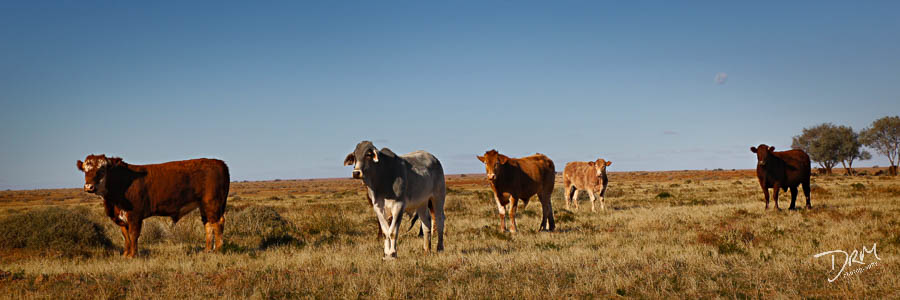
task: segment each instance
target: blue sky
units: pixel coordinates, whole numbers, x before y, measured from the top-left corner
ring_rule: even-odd
[[[22,1],[0,3],[0,173],[0,189],[79,187],[84,181],[74,162],[94,152],[120,156],[130,163],[151,163],[199,157],[217,157],[229,163],[233,180],[349,177],[350,171],[340,163],[359,141],[367,139],[401,154],[423,148],[440,158],[448,174],[484,172],[475,155],[493,148],[511,156],[546,153],[560,169],[567,161],[603,158],[613,161],[610,171],[754,168],[749,146],[766,143],[785,150],[802,128],[828,121],[861,129],[877,118],[900,113],[900,2],[731,2],[571,1],[539,2],[465,1],[442,3],[348,1],[328,4],[294,1],[260,3],[194,2],[141,3],[77,1]],[[877,157],[860,165],[888,165],[886,158]],[[714,81],[718,73],[728,74],[724,84]]]

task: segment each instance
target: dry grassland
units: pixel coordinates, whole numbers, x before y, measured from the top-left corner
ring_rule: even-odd
[[[375,238],[377,226],[360,182],[348,179],[241,182],[232,185],[225,231],[227,243],[223,253],[203,253],[202,226],[196,213],[173,226],[168,218],[148,218],[139,245],[139,258],[131,260],[118,257],[123,242],[117,228],[103,216],[100,200],[77,189],[0,192],[0,221],[57,206],[98,223],[112,245],[74,253],[65,249],[17,248],[0,244],[0,297],[9,298],[252,298],[312,297],[317,298],[612,298],[619,296],[645,298],[900,298],[900,178],[875,176],[821,176],[813,178],[813,210],[763,210],[762,195],[752,170],[730,171],[612,172],[606,211],[590,214],[588,196],[581,192],[581,211],[565,211],[560,182],[553,197],[557,232],[536,232],[540,221],[540,206],[536,199],[519,213],[519,234],[497,232],[496,207],[482,175],[448,176],[446,252],[424,256],[415,229],[401,236],[397,261],[382,261],[382,242]],[[829,257],[813,258],[815,254],[831,250],[853,251],[877,245],[877,259],[871,253],[857,258],[866,262],[848,267],[844,273],[863,268],[860,272],[828,282],[836,273]],[[42,226],[18,221],[6,224],[0,231],[31,232]],[[782,193],[781,208],[789,206],[790,193]],[[838,255],[835,264],[839,269],[844,257]]]

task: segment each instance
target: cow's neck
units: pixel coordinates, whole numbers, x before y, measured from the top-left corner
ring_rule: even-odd
[[[372,190],[376,197],[396,198],[397,196],[393,186],[396,178],[402,176],[399,173],[402,168],[398,168],[398,161],[390,157],[382,157],[380,162],[373,167],[374,171],[369,174],[366,174],[364,181],[368,188]]]
[[[785,176],[785,170],[787,166],[784,161],[777,157],[773,155],[767,159],[765,167],[762,167],[763,171],[763,176],[765,176],[767,182],[771,182],[778,181],[782,180]]]
[[[518,165],[518,161],[515,159],[509,158],[506,164],[502,164],[498,167],[503,171],[499,172],[504,175],[502,176],[498,175],[496,180],[491,182],[493,186],[497,189],[504,189],[511,186],[514,182],[520,182],[520,177],[525,177],[520,173],[522,172]]]
[[[127,192],[132,185],[143,176],[143,174],[132,170],[130,165],[123,163],[111,168],[108,172],[106,185],[107,191],[106,195],[103,196],[105,205],[112,205],[126,211],[134,209],[127,197]]]

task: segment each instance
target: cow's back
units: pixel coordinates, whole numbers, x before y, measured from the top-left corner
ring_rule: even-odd
[[[808,181],[811,174],[811,162],[808,154],[801,150],[797,149],[779,152],[774,152],[775,156],[782,160],[785,165],[784,165],[785,183],[790,186],[794,186],[804,180]]]
[[[428,152],[421,150],[408,153],[400,156],[403,161],[405,161],[408,167],[407,180],[410,180],[407,184],[407,188],[414,189],[413,194],[429,194],[437,189],[444,190],[444,174],[442,166],[440,162],[435,156]]]
[[[215,159],[195,159],[169,162],[158,164],[135,166],[147,173],[143,178],[138,179],[129,190],[128,197],[131,201],[143,202],[147,215],[170,215],[177,212],[184,206],[193,202],[215,202],[210,204],[218,208],[218,214],[224,213],[224,204],[228,194],[230,182],[230,176],[227,166],[223,161]]]
[[[595,187],[599,182],[594,168],[585,162],[571,162],[566,164],[563,175],[566,186],[573,185],[578,189],[582,190]]]
[[[548,188],[552,189],[555,178],[555,166],[551,159],[541,153],[517,159],[515,159],[520,170],[532,181],[536,182],[540,188],[534,192],[540,193]]]

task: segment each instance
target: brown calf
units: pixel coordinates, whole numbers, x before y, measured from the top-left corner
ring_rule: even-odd
[[[206,251],[213,250],[213,239],[215,235],[215,250],[223,245],[224,216],[230,181],[228,169],[223,161],[212,159],[198,159],[147,165],[134,165],[125,163],[121,158],[113,157],[108,158],[104,155],[90,155],[83,161],[77,161],[77,168],[85,173],[84,191],[103,197],[106,214],[115,223],[120,226],[125,242],[123,256],[134,257],[137,251],[137,244],[141,231],[143,219],[153,216],[167,216],[172,218],[174,224],[182,217],[199,207],[202,221],[205,225],[206,235]]]
[[[757,176],[765,197],[766,209],[769,207],[769,197],[768,188],[773,188],[773,196],[775,203],[775,208],[781,210],[778,206],[778,199],[779,189],[784,190],[790,188],[792,200],[789,209],[795,209],[795,203],[798,192],[797,186],[802,184],[804,193],[806,198],[806,209],[812,208],[810,201],[810,177],[811,173],[810,158],[804,151],[796,149],[787,151],[778,152],[774,152],[774,148],[761,143],[758,147],[750,147],[751,152],[756,153],[758,158],[757,171]]]
[[[597,159],[596,161],[586,162],[571,162],[566,165],[564,171],[564,183],[566,188],[564,192],[566,201],[566,209],[570,209],[570,202],[574,202],[574,206],[577,211],[578,207],[578,192],[581,190],[586,190],[590,196],[591,204],[591,211],[595,212],[595,197],[594,192],[598,192],[600,196],[600,200],[601,210],[605,210],[605,202],[604,198],[608,183],[607,168],[612,163],[603,159]]]
[[[539,230],[547,230],[551,231],[555,229],[555,223],[551,203],[551,197],[553,190],[555,178],[555,167],[551,159],[541,153],[518,159],[499,154],[496,150],[489,150],[482,156],[476,157],[485,164],[487,176],[495,196],[495,201],[498,207],[500,222],[500,230],[505,231],[506,205],[512,202],[512,206],[510,210],[510,232],[517,232],[515,216],[517,210],[518,200],[522,200],[525,207],[532,195],[537,195],[541,203],[543,215]]]

